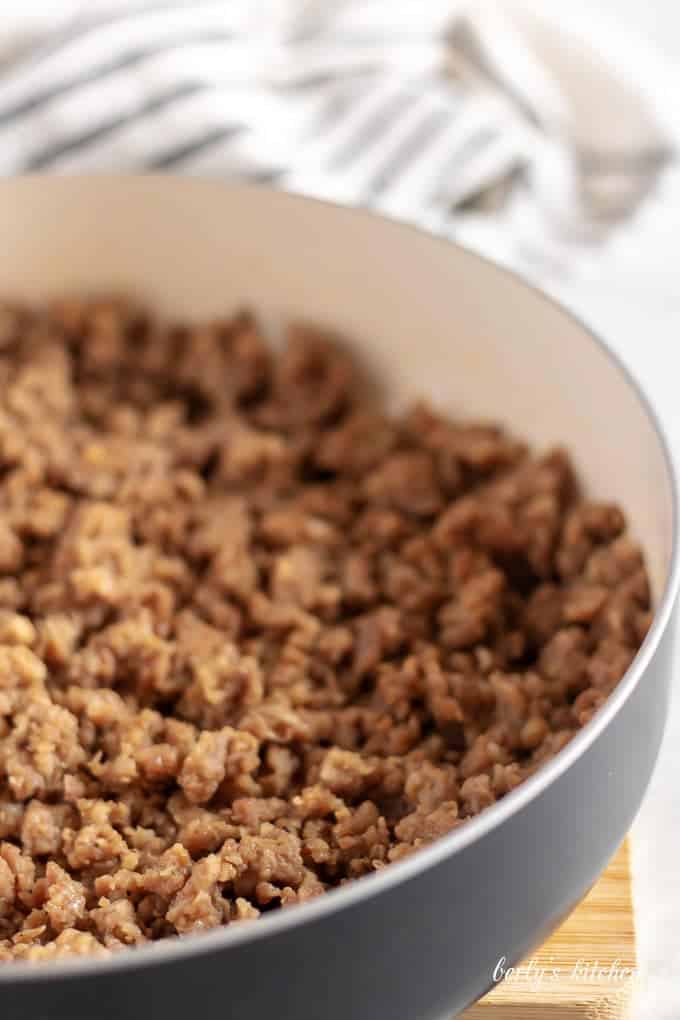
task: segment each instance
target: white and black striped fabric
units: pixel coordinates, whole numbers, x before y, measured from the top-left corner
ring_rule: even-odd
[[[0,172],[167,171],[269,181],[293,189],[374,206],[436,226],[484,184],[521,165],[526,156],[526,134],[510,103],[465,89],[447,71],[446,33],[457,19],[456,1],[424,3],[269,3],[213,2],[91,6],[7,66],[0,79]]]
[[[467,16],[461,0],[205,0],[198,2],[70,2],[41,5],[56,22],[43,19],[28,33],[5,41],[6,61],[0,65],[0,173],[51,172],[168,172],[253,180],[354,204],[365,204],[445,233],[465,234],[495,256],[517,263],[519,236],[525,261],[559,266],[572,250],[547,227],[551,203],[569,174],[569,157],[541,132],[513,90],[475,88],[460,70],[452,40]],[[550,201],[541,203],[540,188]]]

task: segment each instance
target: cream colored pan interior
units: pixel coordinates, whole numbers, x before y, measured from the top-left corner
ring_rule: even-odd
[[[648,410],[624,372],[575,320],[513,277],[461,249],[364,212],[349,211],[264,190],[232,188],[221,183],[165,177],[114,177],[62,178],[34,177],[0,182],[0,295],[39,298],[65,292],[121,290],[149,300],[162,314],[201,317],[249,303],[272,323],[296,315],[339,329],[356,343],[393,403],[424,396],[454,413],[501,421],[542,447],[559,442],[568,446],[592,495],[621,502],[646,552],[657,596],[664,585],[671,556],[672,488],[661,443]]]

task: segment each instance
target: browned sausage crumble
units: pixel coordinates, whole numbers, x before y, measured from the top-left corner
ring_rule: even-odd
[[[293,325],[281,354],[272,354],[249,314],[198,326],[161,324],[127,301],[61,301],[44,310],[4,306],[0,323],[0,958],[45,960],[71,953],[95,954],[256,917],[382,868],[445,833],[493,803],[561,749],[607,697],[630,663],[651,621],[644,563],[616,506],[583,501],[563,450],[538,455],[494,425],[460,423],[420,403],[398,418],[387,417],[343,347],[320,330]]]

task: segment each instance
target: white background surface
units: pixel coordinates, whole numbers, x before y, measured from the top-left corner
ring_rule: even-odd
[[[536,9],[545,10],[558,18],[566,3],[570,9],[580,9],[586,12],[594,11],[612,16],[618,21],[625,22],[632,30],[636,31],[659,47],[663,53],[680,61],[680,5],[677,0],[534,0]]]

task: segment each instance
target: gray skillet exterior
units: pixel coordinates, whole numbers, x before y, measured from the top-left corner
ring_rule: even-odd
[[[181,1020],[194,1016],[260,1020],[447,1020],[488,990],[499,958],[515,963],[537,945],[588,890],[626,833],[648,784],[663,732],[671,677],[671,615],[678,585],[677,488],[666,442],[650,408],[635,390],[655,451],[673,535],[653,627],[629,672],[605,706],[554,760],[496,805],[418,854],[324,897],[255,922],[116,955],[107,960],[78,960],[38,966],[7,964],[0,965],[0,1017],[4,1020]],[[0,252],[0,276],[7,294],[20,293],[19,261],[31,269],[24,289],[29,296],[42,273],[63,274],[49,283],[61,288],[68,272],[78,286],[90,271],[107,281],[107,265],[94,266],[101,234],[88,228],[96,222],[109,231],[108,250],[121,260],[115,279],[125,288],[137,272],[132,237],[150,238],[175,216],[191,236],[195,222],[209,223],[208,209],[220,223],[229,215],[238,237],[255,213],[276,222],[266,228],[272,238],[295,222],[300,251],[294,255],[312,264],[325,227],[363,232],[366,245],[379,233],[378,252],[393,239],[420,258],[432,253],[431,273],[478,264],[480,274],[528,297],[526,286],[474,256],[403,227],[292,197],[213,184],[162,178],[95,178],[0,181],[0,207],[4,209],[5,253]],[[216,260],[209,243],[216,233],[206,226],[200,249],[209,244],[201,274]],[[42,223],[34,248],[25,250],[25,226]],[[183,273],[193,256],[178,245],[177,272]],[[628,378],[612,356],[607,371]],[[535,293],[531,299],[538,312],[548,300]],[[358,245],[359,263],[372,258]],[[634,477],[654,491],[654,480]],[[342,270],[352,272],[349,255]]]

